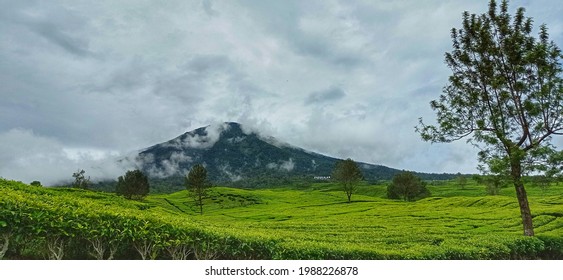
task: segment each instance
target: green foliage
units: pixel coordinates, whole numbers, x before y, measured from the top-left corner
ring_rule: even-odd
[[[453,52],[446,53],[446,63],[453,72],[439,100],[432,101],[431,106],[437,113],[438,126],[428,126],[423,124],[418,128],[424,140],[436,142],[448,142],[472,135],[472,142],[485,144],[481,158],[487,164],[496,161],[503,161],[505,169],[510,167],[510,159],[517,159],[525,163],[526,171],[531,171],[547,164],[549,155],[555,156],[553,147],[548,144],[551,136],[563,131],[563,81],[561,77],[562,69],[559,61],[562,57],[561,50],[550,40],[545,24],[540,27],[539,40],[532,35],[532,19],[524,17],[524,8],[519,8],[513,17],[508,12],[508,1],[504,0],[500,6],[500,13],[495,1],[490,2],[488,12],[481,15],[463,13],[463,29],[452,29]],[[539,159],[544,165],[536,165]]]
[[[215,187],[208,190],[209,197],[205,200],[206,216],[198,215],[185,191],[167,195],[150,195],[143,201],[128,200],[113,194],[77,189],[33,188],[19,182],[0,180],[0,237],[7,235],[10,241],[4,257],[11,259],[40,259],[60,256],[64,259],[331,259],[560,259],[563,255],[563,209],[562,184],[554,184],[545,192],[538,187],[531,187],[529,192],[532,205],[536,210],[537,237],[523,237],[518,234],[517,202],[513,200],[515,189],[502,189],[498,196],[486,196],[483,187],[470,181],[464,190],[460,190],[454,180],[431,186],[434,196],[411,203],[382,199],[386,186],[359,184],[354,204],[342,202],[340,188],[334,183],[315,184],[308,190],[282,189],[245,190]]]
[[[487,194],[492,195],[498,195],[500,192],[501,188],[503,188],[507,186],[507,184],[506,179],[499,175],[488,175],[490,176],[485,176],[483,182],[486,186]]]
[[[118,181],[116,187],[116,193],[125,197],[128,199],[141,199],[148,195],[150,188],[149,182],[147,177],[139,170],[134,170],[132,171],[127,171],[125,175],[118,177]]]
[[[458,173],[456,178],[456,182],[460,189],[464,189],[466,186],[468,182],[467,177]]]
[[[348,203],[350,203],[352,194],[356,191],[356,187],[363,178],[362,172],[356,163],[352,160],[348,158],[349,159],[338,161],[336,164],[332,172],[332,179],[340,184],[347,197]]]
[[[207,171],[203,165],[198,164],[193,166],[186,178],[186,187],[193,197],[200,210],[200,214],[203,214],[203,200],[207,195],[207,189],[211,186],[207,179]]]
[[[424,182],[419,178],[410,172],[403,172],[394,176],[393,180],[387,189],[387,197],[391,199],[402,199],[405,201],[414,201],[414,200],[430,196],[430,193]]]
[[[555,182],[555,179],[553,178],[548,177],[548,176],[541,175],[539,176],[535,176],[531,177],[531,182],[542,189],[543,191],[547,191],[551,185]]]
[[[560,49],[550,39],[545,25],[540,26],[538,38],[533,37],[533,20],[524,16],[525,8],[518,8],[514,16],[508,14],[508,0],[503,0],[500,5],[491,0],[488,12],[480,15],[463,12],[463,24],[461,29],[453,28],[451,32],[453,52],[446,53],[446,64],[452,71],[449,82],[440,98],[431,102],[431,108],[436,111],[438,125],[425,125],[420,119],[420,125],[417,130],[425,141],[438,142],[450,142],[470,136],[470,142],[480,147],[479,160],[484,164],[481,168],[483,172],[498,175],[509,176],[517,191],[525,235],[534,235],[532,217],[521,176],[536,171],[552,175],[562,171],[561,154],[550,142],[552,136],[563,133],[563,83],[561,61],[563,57]]]
[[[40,182],[38,181],[33,181],[29,184],[32,186],[40,187],[42,186]]]
[[[543,242],[544,246],[544,250],[538,254],[538,257],[545,259],[556,259],[560,260],[563,259],[563,236],[544,235],[540,235],[536,236]]]
[[[90,177],[85,177],[85,171],[81,169],[74,173],[73,173],[72,177],[74,178],[74,182],[72,186],[75,188],[86,189],[88,189],[91,184],[90,179]]]
[[[27,258],[80,259],[93,257],[97,259],[139,259],[171,258],[180,254],[167,255],[166,252],[187,250],[190,259],[195,257],[192,249],[201,251],[200,247],[204,246],[210,255],[213,250],[217,255],[224,250],[236,253],[222,253],[221,258],[248,258],[254,248],[247,248],[243,250],[230,250],[228,246],[247,242],[230,237],[230,244],[224,244],[224,238],[201,228],[190,220],[162,210],[138,210],[140,202],[127,201],[110,194],[93,193],[86,191],[72,191],[61,189],[46,189],[32,190],[20,183],[0,180],[0,189],[3,194],[0,198],[0,217],[1,223],[0,236],[9,236],[11,250],[7,250],[7,255],[19,258]],[[32,251],[26,252],[31,243],[33,247]],[[260,247],[261,241],[257,241],[255,246]],[[176,250],[170,248],[181,248]]]

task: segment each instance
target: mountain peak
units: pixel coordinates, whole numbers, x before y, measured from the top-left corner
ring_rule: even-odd
[[[141,168],[152,178],[184,177],[194,164],[202,164],[207,168],[210,179],[216,183],[227,185],[242,179],[299,176],[309,177],[330,175],[334,166],[339,159],[330,157],[315,153],[278,141],[274,137],[261,135],[244,128],[241,124],[234,122],[226,122],[202,127],[185,133],[169,141],[150,147],[139,153],[137,160]],[[398,170],[373,164],[361,163],[360,166],[364,173],[364,177],[370,180],[391,178]]]
[[[234,122],[223,122],[225,123],[214,124],[199,128],[185,133],[175,138],[164,143],[159,144],[149,148],[150,149],[160,146],[175,148],[180,150],[185,148],[208,149],[214,146],[216,142],[223,138],[229,138],[247,135],[243,130],[241,124]]]
[[[277,140],[273,137],[263,136],[244,128],[241,124],[234,122],[226,122],[202,127],[185,133],[169,141],[149,147],[140,153],[138,159],[141,163],[143,169],[148,172],[149,176],[162,178],[180,175],[185,175],[194,164],[204,164],[213,179],[221,181],[233,181],[250,176],[278,173],[300,175],[309,174],[313,175],[319,172],[323,175],[329,174],[335,159],[303,150]]]
[[[221,137],[238,136],[244,135],[248,135],[244,130],[241,124],[234,122],[224,122],[222,125]]]

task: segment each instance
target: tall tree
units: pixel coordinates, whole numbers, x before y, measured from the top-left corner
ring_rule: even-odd
[[[149,182],[147,176],[143,174],[141,170],[134,170],[132,171],[127,171],[125,176],[119,176],[118,181],[116,187],[116,192],[118,195],[122,195],[128,199],[140,199],[149,194],[150,188]]]
[[[340,183],[347,197],[349,204],[351,201],[351,196],[356,190],[358,184],[363,178],[362,172],[356,163],[349,158],[348,159],[337,162],[334,168],[332,173],[332,177],[336,182]]]
[[[207,195],[207,189],[211,186],[207,179],[207,171],[205,167],[200,164],[196,164],[198,165],[193,166],[186,178],[186,187],[193,197],[195,201],[197,206],[199,206],[200,214],[203,214],[203,200]]]
[[[452,29],[453,51],[445,54],[445,62],[453,72],[439,99],[431,102],[431,106],[437,115],[437,126],[424,124],[421,119],[417,129],[424,140],[434,142],[449,142],[468,137],[470,142],[480,148],[479,159],[484,165],[480,166],[485,173],[500,174],[510,179],[515,187],[523,224],[524,235],[534,236],[532,217],[522,176],[531,171],[539,171],[553,174],[562,170],[562,152],[557,150],[550,143],[552,136],[563,134],[563,84],[561,62],[562,56],[561,51],[549,37],[546,25],[540,25],[538,39],[532,35],[532,19],[524,16],[525,8],[518,8],[514,16],[509,15],[508,1],[504,0],[500,5],[491,0],[487,14],[476,15],[463,12],[463,29]]]
[[[81,169],[76,172],[74,172],[72,176],[75,178],[73,185],[74,188],[88,189],[90,185],[90,177],[85,177],[85,171]]]

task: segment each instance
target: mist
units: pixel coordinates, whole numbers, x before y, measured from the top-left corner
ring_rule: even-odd
[[[0,177],[21,181],[27,183],[34,181],[39,181],[46,186],[65,184],[73,180],[72,174],[78,170],[82,169],[86,171],[85,175],[95,182],[105,180],[113,180],[122,175],[128,170],[134,169],[139,164],[127,158],[125,152],[100,150],[89,148],[70,148],[66,147],[56,139],[36,135],[32,130],[24,129],[14,129],[0,134],[0,157]]]

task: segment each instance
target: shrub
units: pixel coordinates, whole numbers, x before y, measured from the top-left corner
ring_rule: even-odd
[[[405,201],[414,201],[414,200],[430,196],[430,192],[426,187],[426,185],[421,179],[410,172],[401,172],[403,173],[396,174],[387,189],[387,197],[391,199],[402,199]]]

